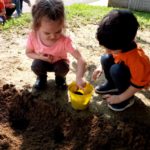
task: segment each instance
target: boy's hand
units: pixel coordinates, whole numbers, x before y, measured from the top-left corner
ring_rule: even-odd
[[[103,71],[99,68],[95,69],[92,75],[92,80],[96,80],[97,78],[101,76],[102,72]]]
[[[102,98],[106,100],[108,104],[117,104],[122,102],[122,101],[119,96],[120,95],[113,95],[107,94],[102,97]]]

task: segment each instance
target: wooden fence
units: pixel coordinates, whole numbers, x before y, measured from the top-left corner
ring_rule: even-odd
[[[109,0],[108,2],[108,6],[115,7],[121,7],[128,8],[133,10],[144,11],[150,12],[150,0]]]

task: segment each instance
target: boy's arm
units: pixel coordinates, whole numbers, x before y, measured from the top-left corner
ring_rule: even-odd
[[[76,78],[77,86],[78,84],[79,88],[83,88],[85,85],[85,81],[83,79],[84,74],[86,70],[86,62],[82,56],[81,55],[79,51],[77,50],[73,51],[71,54],[77,61],[77,69]]]
[[[135,88],[134,86],[130,85],[126,91],[119,95],[119,99],[122,101],[123,101],[131,97],[137,92],[141,90],[140,88]]]
[[[107,94],[103,96],[104,100],[105,98],[106,100],[109,104],[116,104],[124,101],[131,97],[137,92],[141,90],[140,88],[136,88],[131,85],[130,85],[126,91],[125,91],[119,95],[113,95]]]
[[[93,79],[94,81],[99,77],[100,77],[103,71],[101,64],[93,71],[92,77],[92,81]]]

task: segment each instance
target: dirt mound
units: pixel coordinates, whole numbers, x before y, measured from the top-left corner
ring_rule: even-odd
[[[134,149],[145,150],[150,147],[150,133],[149,126],[143,126],[135,122],[131,122],[127,120],[122,121],[122,120],[115,121],[113,122],[106,118],[101,114],[97,114],[91,113],[88,109],[83,111],[77,111],[73,110],[68,102],[67,92],[57,91],[52,94],[55,94],[55,99],[51,98],[46,95],[42,96],[26,89],[21,90],[17,90],[14,85],[6,84],[0,89],[0,128],[3,130],[0,130],[0,149],[7,149],[14,150],[12,149],[35,150],[49,150],[54,149],[59,150],[81,150],[116,149]]]

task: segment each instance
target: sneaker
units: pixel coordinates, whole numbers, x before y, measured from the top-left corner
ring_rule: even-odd
[[[96,86],[95,88],[95,92],[98,94],[108,94],[109,93],[116,92],[119,90],[115,88],[114,85],[110,84],[109,82],[105,82],[104,84]]]
[[[34,85],[34,88],[38,90],[42,90],[45,89],[45,88],[47,84],[47,80],[48,79],[44,78],[37,77],[36,81]]]
[[[2,17],[0,17],[0,24],[3,24],[4,21]]]
[[[108,106],[111,110],[116,111],[123,111],[128,108],[132,106],[133,105],[135,101],[134,96],[132,96],[132,97],[118,104],[108,104]]]
[[[58,89],[65,90],[67,89],[66,78],[65,77],[57,76],[56,75],[55,80],[56,86]]]
[[[0,16],[0,24],[4,25],[5,21],[4,17]]]

